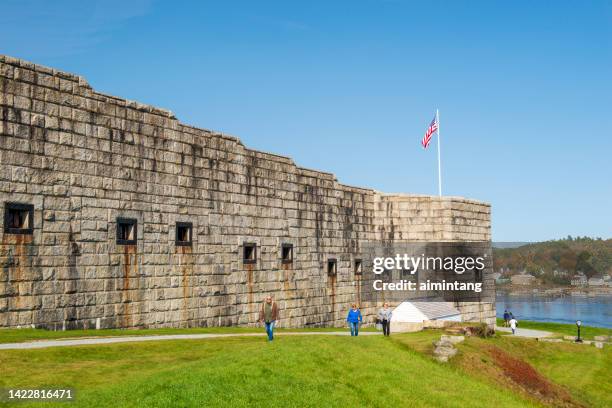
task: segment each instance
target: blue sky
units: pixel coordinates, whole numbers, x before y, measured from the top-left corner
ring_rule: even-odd
[[[494,241],[533,241],[580,235],[612,238],[612,1],[373,1],[142,1],[3,1],[0,16],[0,52],[83,75],[96,90],[170,109],[185,123],[225,132],[240,137],[247,146],[293,157],[298,165],[330,171],[342,182],[389,192],[437,194],[436,145],[424,152],[419,142],[437,107],[441,111],[443,194],[479,199],[492,203]]]

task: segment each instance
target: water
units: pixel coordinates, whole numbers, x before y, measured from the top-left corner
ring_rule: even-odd
[[[503,318],[503,314],[505,309],[513,313],[519,322],[523,320],[575,324],[576,320],[581,320],[585,326],[590,326],[612,328],[612,296],[581,297],[569,296],[553,298],[553,297],[536,296],[529,294],[518,294],[510,295],[506,292],[498,292],[496,305],[497,317]]]

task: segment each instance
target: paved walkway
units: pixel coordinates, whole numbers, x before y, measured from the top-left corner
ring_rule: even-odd
[[[0,344],[0,350],[18,350],[73,346],[92,345],[99,345],[121,343],[176,340],[191,340],[232,337],[260,337],[265,338],[265,333],[230,333],[224,334],[204,333],[202,334],[153,335],[149,336],[133,336],[101,337],[47,340],[33,341],[29,342]],[[350,331],[323,332],[281,332],[276,334],[276,336],[292,336],[299,335],[303,336],[316,335],[339,336],[350,336]],[[527,338],[543,338],[552,336],[553,333],[545,331],[531,329],[517,328],[515,336]],[[382,333],[365,331],[360,333],[360,336],[380,335]],[[496,331],[501,332],[511,332],[511,328],[501,327],[496,327]]]
[[[542,338],[549,337],[553,335],[553,333],[545,331],[538,330],[532,329],[517,328],[514,336],[518,337],[533,338]],[[511,333],[511,328],[507,327],[502,327],[496,326],[496,331],[502,332],[506,332]]]
[[[236,337],[260,337],[265,338],[265,333],[241,333],[219,334],[210,333],[208,334],[162,335],[140,336],[102,337],[71,339],[45,340],[28,342],[0,344],[0,350],[17,350],[57,347],[107,344],[138,342],[155,341],[178,340],[191,340],[215,338]],[[274,335],[280,337],[291,335],[320,335],[343,336],[350,336],[350,331],[336,332],[282,332]],[[363,331],[358,335],[363,336],[379,335],[382,333],[376,332],[367,332]]]

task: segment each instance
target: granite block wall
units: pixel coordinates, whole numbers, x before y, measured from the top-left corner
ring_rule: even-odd
[[[182,124],[168,111],[94,91],[82,77],[0,55],[0,220],[15,216],[13,204],[32,205],[31,225],[19,233],[3,228],[0,232],[0,327],[35,326],[53,329],[223,326],[255,324],[260,301],[270,293],[281,306],[281,326],[292,327],[342,325],[349,302],[360,300],[354,261],[359,257],[360,243],[372,239],[449,240],[490,240],[490,208],[487,204],[465,199],[382,194],[372,190],[341,185],[332,174],[297,167],[290,158],[247,148],[235,137]],[[118,220],[135,220],[135,240],[126,245],[117,239]],[[192,224],[190,245],[177,244],[176,222]],[[469,318],[484,320],[495,318],[489,306],[479,304]],[[255,245],[256,261],[244,263],[244,244]],[[282,245],[293,245],[292,262],[282,259]],[[337,259],[337,274],[328,274],[328,260]],[[364,304],[364,312],[371,322],[375,305]]]

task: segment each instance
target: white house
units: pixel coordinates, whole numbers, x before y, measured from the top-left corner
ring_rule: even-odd
[[[585,286],[588,284],[588,280],[586,276],[587,275],[581,274],[576,274],[578,275],[574,275],[571,280],[571,285],[574,286]]]
[[[602,278],[593,277],[588,280],[588,285],[591,286],[604,286],[605,282],[604,282],[603,278]]]
[[[530,285],[534,284],[536,278],[533,276],[525,273],[525,274],[514,275],[511,277],[511,281],[513,285]]]

